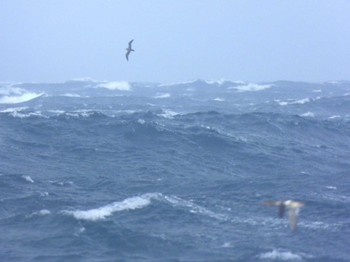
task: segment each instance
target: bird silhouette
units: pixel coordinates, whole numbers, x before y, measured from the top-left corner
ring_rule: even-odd
[[[132,51],[136,51],[133,49],[132,48],[132,42],[135,40],[131,40],[130,42],[129,40],[128,47],[127,49],[126,47],[127,52],[126,53],[126,58],[128,62],[129,59],[129,55]]]
[[[271,206],[277,206],[278,208],[278,217],[283,218],[285,211],[286,207],[288,211],[288,217],[291,229],[294,231],[297,229],[297,219],[300,209],[300,208],[304,206],[304,203],[302,202],[295,201],[291,200],[288,200],[284,201],[267,201],[263,203],[264,205]]]

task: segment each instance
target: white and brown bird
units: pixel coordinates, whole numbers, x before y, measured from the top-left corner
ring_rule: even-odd
[[[127,52],[126,53],[126,58],[128,62],[130,52],[134,51],[136,50],[132,49],[132,42],[135,40],[131,40],[130,42],[129,40],[128,47],[127,49],[126,47]]]
[[[304,203],[302,202],[290,200],[285,200],[287,201],[267,201],[263,203],[264,205],[271,206],[277,206],[278,208],[278,217],[283,218],[286,207],[288,211],[288,217],[291,229],[294,231],[297,229],[297,219],[300,209],[300,208],[304,206]]]

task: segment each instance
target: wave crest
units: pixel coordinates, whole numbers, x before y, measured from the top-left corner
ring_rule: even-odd
[[[79,220],[88,220],[93,221],[102,220],[116,212],[122,211],[139,209],[147,206],[151,203],[151,199],[157,196],[157,194],[145,194],[145,195],[128,198],[122,201],[116,202],[94,209],[86,210],[87,211],[82,210],[70,211],[63,211],[63,213],[70,215]]]
[[[270,252],[264,253],[259,256],[260,259],[277,260],[287,261],[291,260],[292,261],[301,261],[302,259],[302,257],[289,251],[283,251],[275,249]]]

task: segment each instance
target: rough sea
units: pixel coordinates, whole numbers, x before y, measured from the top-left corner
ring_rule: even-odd
[[[95,81],[91,79],[79,79],[60,83],[0,83],[0,261],[73,261],[159,261],[197,262],[205,261],[350,261],[350,81],[311,83],[281,81],[261,83],[253,83],[238,81],[195,81],[168,84]],[[278,219],[277,208],[261,205],[265,200],[302,200],[306,205],[300,210],[297,231],[292,233],[287,218]]]

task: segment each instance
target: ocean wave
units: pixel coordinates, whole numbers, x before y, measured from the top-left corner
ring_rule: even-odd
[[[131,91],[131,87],[130,83],[123,81],[116,81],[112,82],[109,82],[101,83],[95,86],[98,88],[104,88],[110,90],[128,91]]]
[[[308,103],[314,100],[310,99],[311,98],[302,98],[304,99],[300,99],[298,100],[292,99],[285,101],[275,100],[279,105],[284,106],[296,104],[303,104]]]
[[[171,119],[175,118],[173,117],[181,114],[171,110],[168,110],[165,109],[161,111],[163,112],[156,115],[166,118]]]
[[[30,176],[24,175],[21,177],[26,181],[30,183],[34,183],[34,181]]]
[[[349,167],[348,157],[350,150],[350,96],[341,96],[350,90],[350,83],[337,86],[291,83],[274,83],[273,87],[258,92],[259,87],[248,87],[253,91],[239,92],[235,89],[251,84],[225,81],[199,81],[171,88],[136,83],[132,85],[132,92],[95,86],[109,82],[68,82],[56,84],[23,84],[2,89],[2,96],[20,96],[24,92],[48,94],[25,104],[0,104],[0,222],[5,251],[5,262],[21,259],[36,260],[29,254],[35,254],[38,260],[49,260],[67,252],[73,255],[65,260],[113,260],[116,256],[122,260],[216,260],[227,261],[231,259],[248,261],[349,260],[346,244],[349,227],[348,219],[350,198],[347,175]],[[265,199],[284,197],[287,191],[290,196],[306,200],[308,206],[299,213],[297,233],[291,232],[288,218],[279,219],[275,209],[265,209],[259,203]],[[276,101],[295,102],[310,97],[310,102],[280,107]],[[171,94],[167,99],[155,99],[154,95]],[[190,98],[181,96],[189,89],[193,91]],[[323,98],[315,101],[315,97],[322,94]],[[118,94],[128,94],[123,97],[114,97]],[[314,255],[312,259],[302,252]],[[312,91],[322,89],[322,93]]]
[[[1,113],[9,113],[20,112],[28,109],[28,107],[11,107],[13,108],[8,108],[1,111],[0,112]]]
[[[81,110],[77,110],[70,112],[65,112],[64,115],[70,117],[80,118],[81,117],[86,118],[100,116],[106,117],[106,115],[101,112],[94,110],[85,109]]]
[[[302,261],[303,257],[304,256],[293,253],[290,251],[283,250],[277,249],[273,249],[272,251],[264,253],[259,255],[258,258],[265,260],[273,260],[292,261]]]
[[[168,93],[158,93],[153,97],[157,99],[162,99],[171,97],[172,96]]]
[[[50,211],[46,209],[42,209],[42,210],[34,212],[29,215],[25,216],[28,218],[30,218],[36,216],[45,216],[51,214],[51,212]]]
[[[30,101],[43,95],[45,94],[43,92],[37,93],[36,93],[32,91],[28,91],[22,88],[20,88],[11,84],[1,87],[0,88],[0,104],[16,104]]]
[[[49,183],[60,186],[70,186],[74,185],[74,182],[72,181],[62,181],[50,180]]]
[[[116,212],[122,211],[133,210],[143,208],[151,204],[152,198],[158,197],[158,194],[145,194],[145,195],[133,197],[128,198],[122,201],[116,202],[95,209],[85,210],[87,211],[82,210],[70,211],[63,211],[64,214],[72,215],[75,218],[79,220],[88,220],[95,221],[102,220]]]
[[[217,213],[210,210],[206,208],[196,204],[191,201],[185,200],[176,196],[167,196],[160,193],[147,193],[142,195],[128,198],[122,201],[118,201],[98,208],[87,210],[74,210],[76,211],[66,210],[62,211],[62,213],[68,215],[72,215],[75,219],[80,220],[85,220],[96,221],[103,220],[117,212],[126,211],[145,208],[150,205],[153,201],[157,201],[167,203],[176,208],[184,208],[190,213],[198,214],[224,221],[229,218],[223,214]]]
[[[4,110],[0,111],[0,113],[2,113],[6,114],[15,118],[22,118],[36,117],[42,118],[46,118],[50,117],[44,114],[40,111],[30,111],[28,107],[16,107],[14,108],[8,108]]]
[[[16,104],[30,101],[44,95],[44,93],[38,93],[40,94],[29,92],[25,93],[23,93],[19,95],[7,96],[1,96],[0,99],[0,104]]]
[[[246,85],[237,86],[235,87],[231,87],[228,89],[233,89],[239,92],[249,92],[260,91],[268,89],[272,87],[274,85],[269,84],[263,85],[254,83],[250,83]]]
[[[220,102],[224,102],[225,100],[225,99],[217,97],[218,98],[212,99],[215,101]]]
[[[327,118],[331,120],[337,119],[340,119],[342,117],[339,115],[333,115]]]
[[[299,116],[306,117],[315,117],[315,114],[314,113],[309,111],[309,112],[304,113]]]

